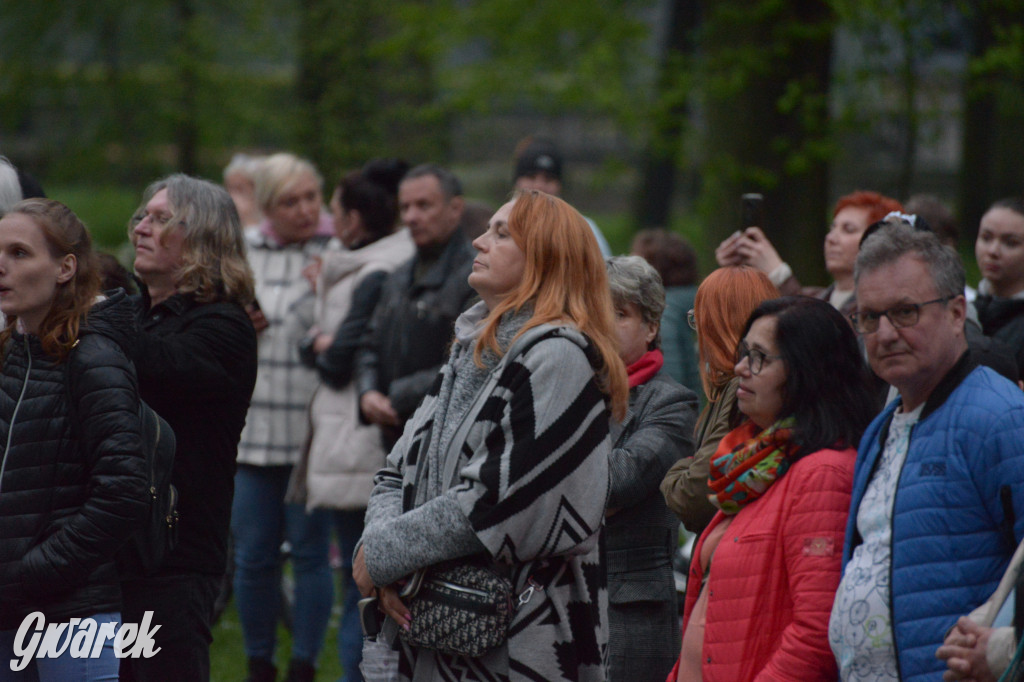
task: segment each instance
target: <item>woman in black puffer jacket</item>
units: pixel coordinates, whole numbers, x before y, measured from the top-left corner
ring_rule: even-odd
[[[40,611],[48,624],[83,619],[76,632],[120,621],[120,592],[113,554],[141,525],[148,506],[146,466],[141,451],[137,380],[127,352],[134,330],[133,311],[122,290],[97,302],[99,278],[96,260],[86,228],[70,210],[56,201],[32,199],[17,204],[0,222],[0,308],[7,320],[0,337],[2,361],[0,368],[0,620],[0,679],[6,679],[12,658],[20,660],[31,638],[16,633],[27,615]],[[64,647],[60,657],[31,659],[23,675],[42,680],[116,680],[118,667],[112,640],[90,649],[97,656],[73,657],[75,646]],[[82,645],[93,636],[71,637],[66,631],[63,636]]]

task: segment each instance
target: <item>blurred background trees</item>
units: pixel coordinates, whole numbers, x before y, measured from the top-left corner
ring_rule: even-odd
[[[98,0],[90,3],[3,2],[0,17],[0,151],[53,187],[96,207],[99,222],[123,224],[142,186],[175,169],[216,179],[233,151],[292,149],[315,160],[329,181],[373,156],[392,155],[451,164],[460,172],[470,195],[497,205],[509,190],[514,145],[524,135],[540,134],[557,139],[567,158],[567,197],[612,231],[613,245],[624,248],[635,229],[659,224],[686,231],[707,258],[716,242],[739,226],[739,193],[760,190],[767,198],[767,229],[784,255],[800,273],[821,273],[820,247],[833,199],[856,188],[871,188],[903,198],[915,191],[933,191],[957,206],[968,241],[984,208],[994,199],[1024,190],[1024,3],[1019,0],[523,0]]]

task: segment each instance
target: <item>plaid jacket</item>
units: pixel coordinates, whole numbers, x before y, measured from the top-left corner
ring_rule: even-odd
[[[314,295],[302,272],[305,266],[325,249],[329,238],[320,234],[301,244],[280,245],[257,227],[246,230],[249,263],[254,273],[256,297],[270,326],[259,334],[257,379],[238,452],[237,463],[262,466],[296,464],[307,436],[308,426],[307,408],[317,381],[316,372],[304,366],[298,357],[298,344],[313,322]]]

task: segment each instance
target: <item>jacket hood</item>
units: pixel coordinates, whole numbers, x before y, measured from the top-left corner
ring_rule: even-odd
[[[116,289],[105,293],[90,309],[84,319],[80,331],[81,336],[88,334],[99,334],[107,337],[116,343],[131,357],[138,333],[138,320],[135,307],[130,298],[123,289]]]
[[[328,287],[333,285],[343,278],[371,263],[397,261],[396,264],[409,259],[415,254],[415,247],[407,228],[403,227],[397,231],[357,249],[351,250],[327,250],[321,255],[322,263],[321,279],[324,286]]]

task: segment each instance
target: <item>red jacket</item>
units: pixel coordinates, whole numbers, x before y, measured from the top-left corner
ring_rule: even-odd
[[[703,651],[703,682],[799,682],[834,681],[839,675],[828,641],[828,624],[834,597],[840,581],[842,549],[850,501],[856,451],[852,448],[840,451],[822,450],[800,459],[761,498],[738,512],[714,553],[707,587],[709,591]],[[688,583],[698,589],[704,573],[698,560],[707,533],[725,518],[719,511],[694,548]],[[700,590],[693,588],[687,592],[683,627],[684,632]],[[674,669],[668,680],[674,682],[676,673]]]

